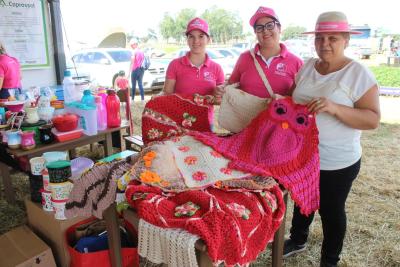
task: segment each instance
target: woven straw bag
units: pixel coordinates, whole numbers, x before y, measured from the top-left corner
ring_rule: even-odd
[[[257,70],[267,89],[267,90],[272,98],[261,98],[245,92],[238,88],[238,83],[226,86],[225,88],[226,92],[223,95],[219,111],[218,124],[223,128],[234,133],[238,133],[248,125],[262,110],[266,109],[268,104],[275,96],[271,87],[259,63],[256,59],[253,48],[250,52],[253,58]]]

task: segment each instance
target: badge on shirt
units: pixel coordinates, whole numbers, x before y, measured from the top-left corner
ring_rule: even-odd
[[[205,71],[204,74],[204,80],[210,81],[214,81],[216,80],[214,74],[211,72]]]
[[[282,63],[278,63],[276,66],[275,74],[282,76],[287,76],[287,68],[286,64],[281,62]]]

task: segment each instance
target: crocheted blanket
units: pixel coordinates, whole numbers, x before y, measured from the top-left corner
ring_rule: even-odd
[[[206,243],[209,256],[214,264],[225,263],[228,267],[237,264],[241,266],[255,260],[259,254],[273,238],[274,233],[278,229],[283,217],[285,209],[281,191],[278,186],[274,186],[270,191],[254,192],[248,192],[226,191],[214,188],[208,188],[204,190],[195,190],[178,193],[172,193],[164,194],[160,188],[146,185],[140,185],[136,182],[131,182],[126,191],[127,201],[137,210],[139,217],[154,225],[165,228],[180,228],[198,236]]]
[[[293,103],[291,97],[272,101],[266,110],[262,112],[241,132],[228,137],[220,137],[212,133],[192,132],[187,133],[205,144],[210,146],[225,157],[231,160],[228,166],[230,168],[264,176],[271,176],[277,179],[291,193],[291,197],[300,208],[302,213],[307,215],[319,208],[319,175],[320,169],[318,147],[318,132],[314,116],[308,111],[306,106]]]
[[[82,175],[80,179],[74,181],[74,185],[69,197],[69,199],[65,207],[65,216],[68,218],[72,218],[76,216],[90,216],[94,215],[98,218],[102,218],[102,212],[116,200],[116,180],[119,178],[130,169],[131,165],[123,159],[119,161],[115,161],[108,163],[96,163],[94,167]]]
[[[192,130],[204,132],[210,132],[211,128],[213,109],[211,105],[213,101],[213,96],[201,96],[196,94],[192,99],[187,99],[175,94],[167,95],[156,96],[146,103],[142,116],[142,137],[144,144],[154,141],[158,141],[175,136],[181,135],[189,130]]]

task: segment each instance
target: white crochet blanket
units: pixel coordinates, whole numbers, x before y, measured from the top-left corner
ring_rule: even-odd
[[[139,238],[138,251],[140,256],[145,258],[151,262],[157,264],[163,263],[170,267],[198,267],[197,263],[194,244],[200,238],[182,229],[171,229],[158,227],[148,223],[140,218],[139,223]]]

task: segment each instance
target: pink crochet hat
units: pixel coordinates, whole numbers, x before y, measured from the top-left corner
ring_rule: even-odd
[[[251,18],[249,22],[252,27],[254,27],[255,24],[258,19],[264,17],[269,17],[279,22],[279,21],[278,17],[275,12],[272,8],[264,7],[260,6],[255,13]]]
[[[203,32],[209,36],[209,28],[208,23],[204,20],[200,18],[197,17],[193,19],[188,23],[186,31],[186,35],[192,31],[195,30],[199,30]]]
[[[319,16],[316,23],[314,31],[305,32],[302,34],[313,34],[317,33],[336,32],[343,32],[353,34],[362,34],[362,32],[356,31],[352,31],[348,23],[346,15],[344,13],[337,11],[331,11],[329,12],[325,12],[319,15]]]

